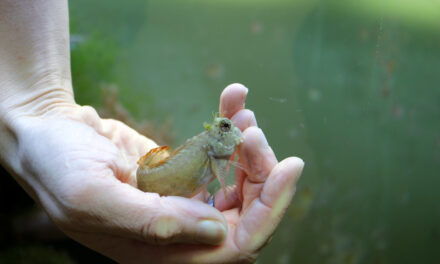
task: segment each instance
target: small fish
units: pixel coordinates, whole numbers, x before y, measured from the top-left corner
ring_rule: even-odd
[[[153,192],[168,196],[171,195],[176,196],[191,197],[198,193],[216,177],[225,192],[225,183],[224,179],[229,161],[236,148],[242,141],[242,135],[240,130],[232,124],[228,118],[220,117],[216,117],[212,124],[204,124],[205,131],[187,140],[184,144],[173,151],[169,151],[169,146],[163,146],[152,149],[138,161],[137,178],[137,184],[139,189],[146,192]]]

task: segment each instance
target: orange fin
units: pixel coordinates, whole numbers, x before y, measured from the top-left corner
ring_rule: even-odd
[[[137,163],[141,168],[147,167],[152,168],[159,166],[167,161],[170,155],[168,151],[170,147],[168,146],[162,146],[160,147],[154,148],[150,150],[147,154],[141,157]]]

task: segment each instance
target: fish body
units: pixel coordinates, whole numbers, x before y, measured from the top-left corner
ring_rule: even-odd
[[[191,197],[198,193],[216,177],[217,177],[223,188],[225,187],[224,180],[227,165],[231,156],[234,152],[236,148],[242,141],[242,135],[240,130],[232,124],[229,119],[221,117],[216,117],[212,124],[205,124],[205,131],[187,140],[184,144],[173,151],[169,152],[169,147],[165,146],[152,149],[138,161],[139,166],[137,170],[137,180],[138,188],[146,192],[154,192],[163,195],[171,195],[187,197]]]

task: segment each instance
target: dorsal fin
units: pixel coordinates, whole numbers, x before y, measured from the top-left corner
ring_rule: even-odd
[[[166,162],[170,155],[168,151],[168,149],[171,147],[167,146],[162,146],[160,147],[154,148],[150,150],[147,154],[141,157],[137,163],[141,168],[147,167],[152,168],[159,166],[164,163]]]

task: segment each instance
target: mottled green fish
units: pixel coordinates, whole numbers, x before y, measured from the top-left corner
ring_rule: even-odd
[[[216,177],[225,191],[225,186],[224,179],[229,160],[236,148],[242,141],[242,135],[240,130],[227,118],[217,117],[212,124],[205,124],[205,131],[187,140],[184,144],[173,151],[169,151],[169,146],[164,146],[152,149],[138,161],[139,166],[137,170],[137,182],[138,188],[146,192],[154,192],[163,195],[173,195],[178,196],[191,197],[198,193]]]

